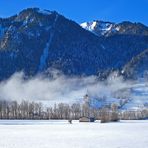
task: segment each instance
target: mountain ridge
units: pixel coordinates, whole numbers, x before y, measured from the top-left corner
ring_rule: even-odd
[[[74,75],[78,76],[87,75],[98,75],[99,73],[103,73],[107,71],[117,70],[121,71],[128,62],[133,58],[143,52],[148,48],[148,27],[138,23],[137,24],[126,22],[115,24],[110,23],[113,28],[121,26],[120,31],[116,32],[108,30],[104,30],[108,32],[102,34],[102,30],[98,30],[94,33],[85,29],[75,22],[66,18],[55,11],[41,10],[38,8],[29,8],[22,11],[17,15],[4,19],[0,19],[0,80],[8,78],[16,72],[20,71],[24,71],[25,74],[29,76],[33,76],[39,73],[43,73],[53,68],[57,69],[61,71],[66,75]]]
[[[93,33],[98,36],[107,36],[105,37],[117,34],[131,34],[146,35],[147,37],[148,33],[148,27],[145,25],[141,23],[137,22],[133,23],[129,21],[124,21],[120,23],[116,23],[107,21],[97,20],[93,20],[95,21],[85,22],[79,25],[83,28]],[[143,31],[142,30],[142,29],[146,31],[145,32]]]

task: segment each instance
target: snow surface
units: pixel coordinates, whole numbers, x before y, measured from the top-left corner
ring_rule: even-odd
[[[53,30],[51,31],[49,40],[46,45],[46,46],[43,51],[43,53],[40,58],[39,71],[45,70],[44,69],[46,65],[47,60],[49,52],[50,45],[51,45],[54,34],[54,30],[53,29],[58,19],[58,15],[56,15],[56,17],[54,21],[53,26],[49,29]]]
[[[95,28],[97,24],[97,22],[95,21],[93,22],[88,22],[90,23],[86,22],[82,23],[81,26],[86,29],[90,31],[93,31]]]
[[[104,35],[104,34],[112,29],[113,25],[114,24],[110,23],[99,21],[95,21],[91,22],[85,22],[79,25],[81,26],[81,27],[85,29],[95,33],[94,31],[97,30],[103,32],[100,34]]]
[[[100,36],[101,35],[106,35],[106,36],[110,33],[115,32],[120,30],[120,27],[116,26],[118,27],[116,27],[115,23],[108,22],[98,21],[93,21],[91,22],[85,22],[79,25],[81,26],[81,27],[95,34],[96,35]]]
[[[44,69],[46,65],[46,61],[48,57],[48,52],[52,39],[53,35],[51,35],[50,39],[47,43],[45,48],[44,48],[42,56],[40,58],[40,62],[39,69],[40,71],[44,70]]]
[[[128,102],[128,103],[124,105],[122,109],[135,110],[144,109],[148,108],[148,106],[145,104],[148,104],[148,87],[147,83],[145,83],[141,82],[143,83],[138,83],[133,85],[131,89],[131,97]]]
[[[96,123],[80,123],[77,121],[73,121],[73,124],[69,124],[66,120],[61,120],[57,121],[53,120],[42,121],[44,120],[39,121],[11,120],[13,121],[4,120],[0,120],[0,148],[148,148],[148,121],[123,121],[116,123],[112,123],[100,124],[98,120]]]
[[[39,9],[38,12],[39,13],[46,15],[51,15],[53,13],[51,11],[47,10],[43,10]]]

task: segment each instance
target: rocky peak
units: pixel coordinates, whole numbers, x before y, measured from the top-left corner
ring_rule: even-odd
[[[100,36],[108,34],[108,32],[110,32],[114,26],[115,24],[114,23],[101,21],[95,20],[96,21],[82,23],[81,25],[82,27],[83,28],[92,32],[98,36]]]
[[[24,24],[31,23],[39,23],[45,21],[47,21],[47,18],[51,20],[53,18],[57,15],[60,15],[55,11],[42,10],[38,8],[29,8],[27,9],[26,9],[20,12],[17,17],[16,17],[14,21],[19,22],[23,22]]]
[[[118,24],[111,22],[107,22],[95,20],[96,21],[89,22],[85,22],[81,24],[81,27],[85,29],[94,33],[95,35],[100,36],[105,36],[105,37],[118,34],[127,35],[148,35],[148,27],[140,23],[134,23],[127,21],[122,22]]]

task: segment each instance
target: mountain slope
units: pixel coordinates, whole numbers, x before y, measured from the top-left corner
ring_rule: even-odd
[[[42,11],[37,8],[29,8],[24,10],[17,15],[4,19],[0,19],[0,81],[9,77],[14,73],[18,71],[23,71],[28,76],[33,76],[39,73],[43,73],[49,70],[54,68],[59,70],[68,75],[95,75],[99,73],[103,73],[106,71],[110,71],[113,69],[117,70],[121,70],[131,59],[139,54],[148,48],[148,31],[147,27],[141,24],[135,24],[127,22],[122,23],[117,25],[120,29],[115,32],[108,29],[106,33],[100,33],[99,29],[95,34],[83,28],[75,22],[68,19],[54,11],[50,11],[46,10]],[[116,24],[108,23],[109,25],[116,26]],[[98,31],[100,35],[96,35]]]
[[[135,78],[141,76],[139,77],[143,77],[147,78],[148,74],[148,49],[144,50],[143,52],[132,58],[132,60],[126,64],[123,70],[123,71],[127,78],[128,77],[135,76]]]
[[[87,74],[96,73],[99,68],[101,68],[101,65],[105,65],[105,53],[100,44],[98,38],[89,32],[82,29],[79,25],[74,22],[69,20],[55,12],[50,12],[50,14],[41,13],[39,9],[29,9],[22,11],[18,16],[13,17],[13,21],[9,24],[8,28],[3,35],[1,40],[0,47],[0,63],[1,67],[0,72],[0,78],[8,77],[15,72],[23,70],[27,75],[33,75],[39,72],[42,72],[50,67],[62,70],[65,74]],[[98,60],[95,59],[100,55]],[[99,63],[102,63],[99,67]]]

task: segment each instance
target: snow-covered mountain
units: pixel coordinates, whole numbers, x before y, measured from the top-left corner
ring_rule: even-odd
[[[102,79],[106,78],[112,71],[117,71],[122,74],[127,78],[132,78],[136,75],[138,77],[143,77],[148,69],[147,51],[148,47],[148,27],[140,23],[123,22],[118,24],[112,23],[111,22],[95,21],[81,24],[81,26],[75,22],[68,19],[58,13],[59,12],[45,10],[41,10],[37,8],[29,8],[22,11],[18,14],[8,18],[1,18],[0,21],[0,81],[7,79],[15,73],[20,71],[24,72],[26,76],[31,77],[43,73],[49,75],[48,71],[52,69],[57,69],[63,72],[64,75],[73,76],[85,76],[96,75]],[[119,99],[118,97],[106,98],[106,101],[101,103],[109,104],[113,102],[122,103],[129,101],[130,105],[126,108],[133,107],[131,104],[135,104],[134,107],[139,105],[138,101],[140,97],[137,95],[145,94],[142,101],[147,103],[147,86],[145,86],[144,90],[140,90],[142,88],[138,88],[133,87],[133,95],[136,99],[130,101],[129,98]],[[93,104],[96,104],[95,99],[93,99]]]
[[[117,34],[123,34],[121,35],[125,34],[128,35],[126,34],[135,35],[148,35],[148,28],[142,24],[140,23],[133,23],[126,21],[118,24],[111,22],[106,22],[97,20],[95,21],[89,22],[85,22],[79,25],[83,28],[89,31],[94,33],[95,35],[100,36],[107,36],[105,37]]]
[[[86,30],[90,31],[99,36],[107,36],[111,34],[111,33],[118,32],[120,29],[120,27],[116,26],[115,23],[108,22],[98,21],[94,21],[90,22],[85,22],[81,24],[82,28],[86,29]]]
[[[120,70],[134,57],[138,55],[148,48],[148,27],[145,26],[139,23],[123,22],[119,24],[111,23],[109,22],[95,21],[91,23],[87,23],[81,24],[85,29],[75,22],[68,19],[56,12],[55,11],[41,10],[37,8],[29,8],[22,11],[18,14],[8,18],[1,18],[0,21],[0,80],[6,79],[16,72],[20,71],[24,71],[27,76],[33,76],[39,73],[46,72],[50,69],[57,69],[61,71],[66,75],[102,75],[107,75],[113,70]]]

